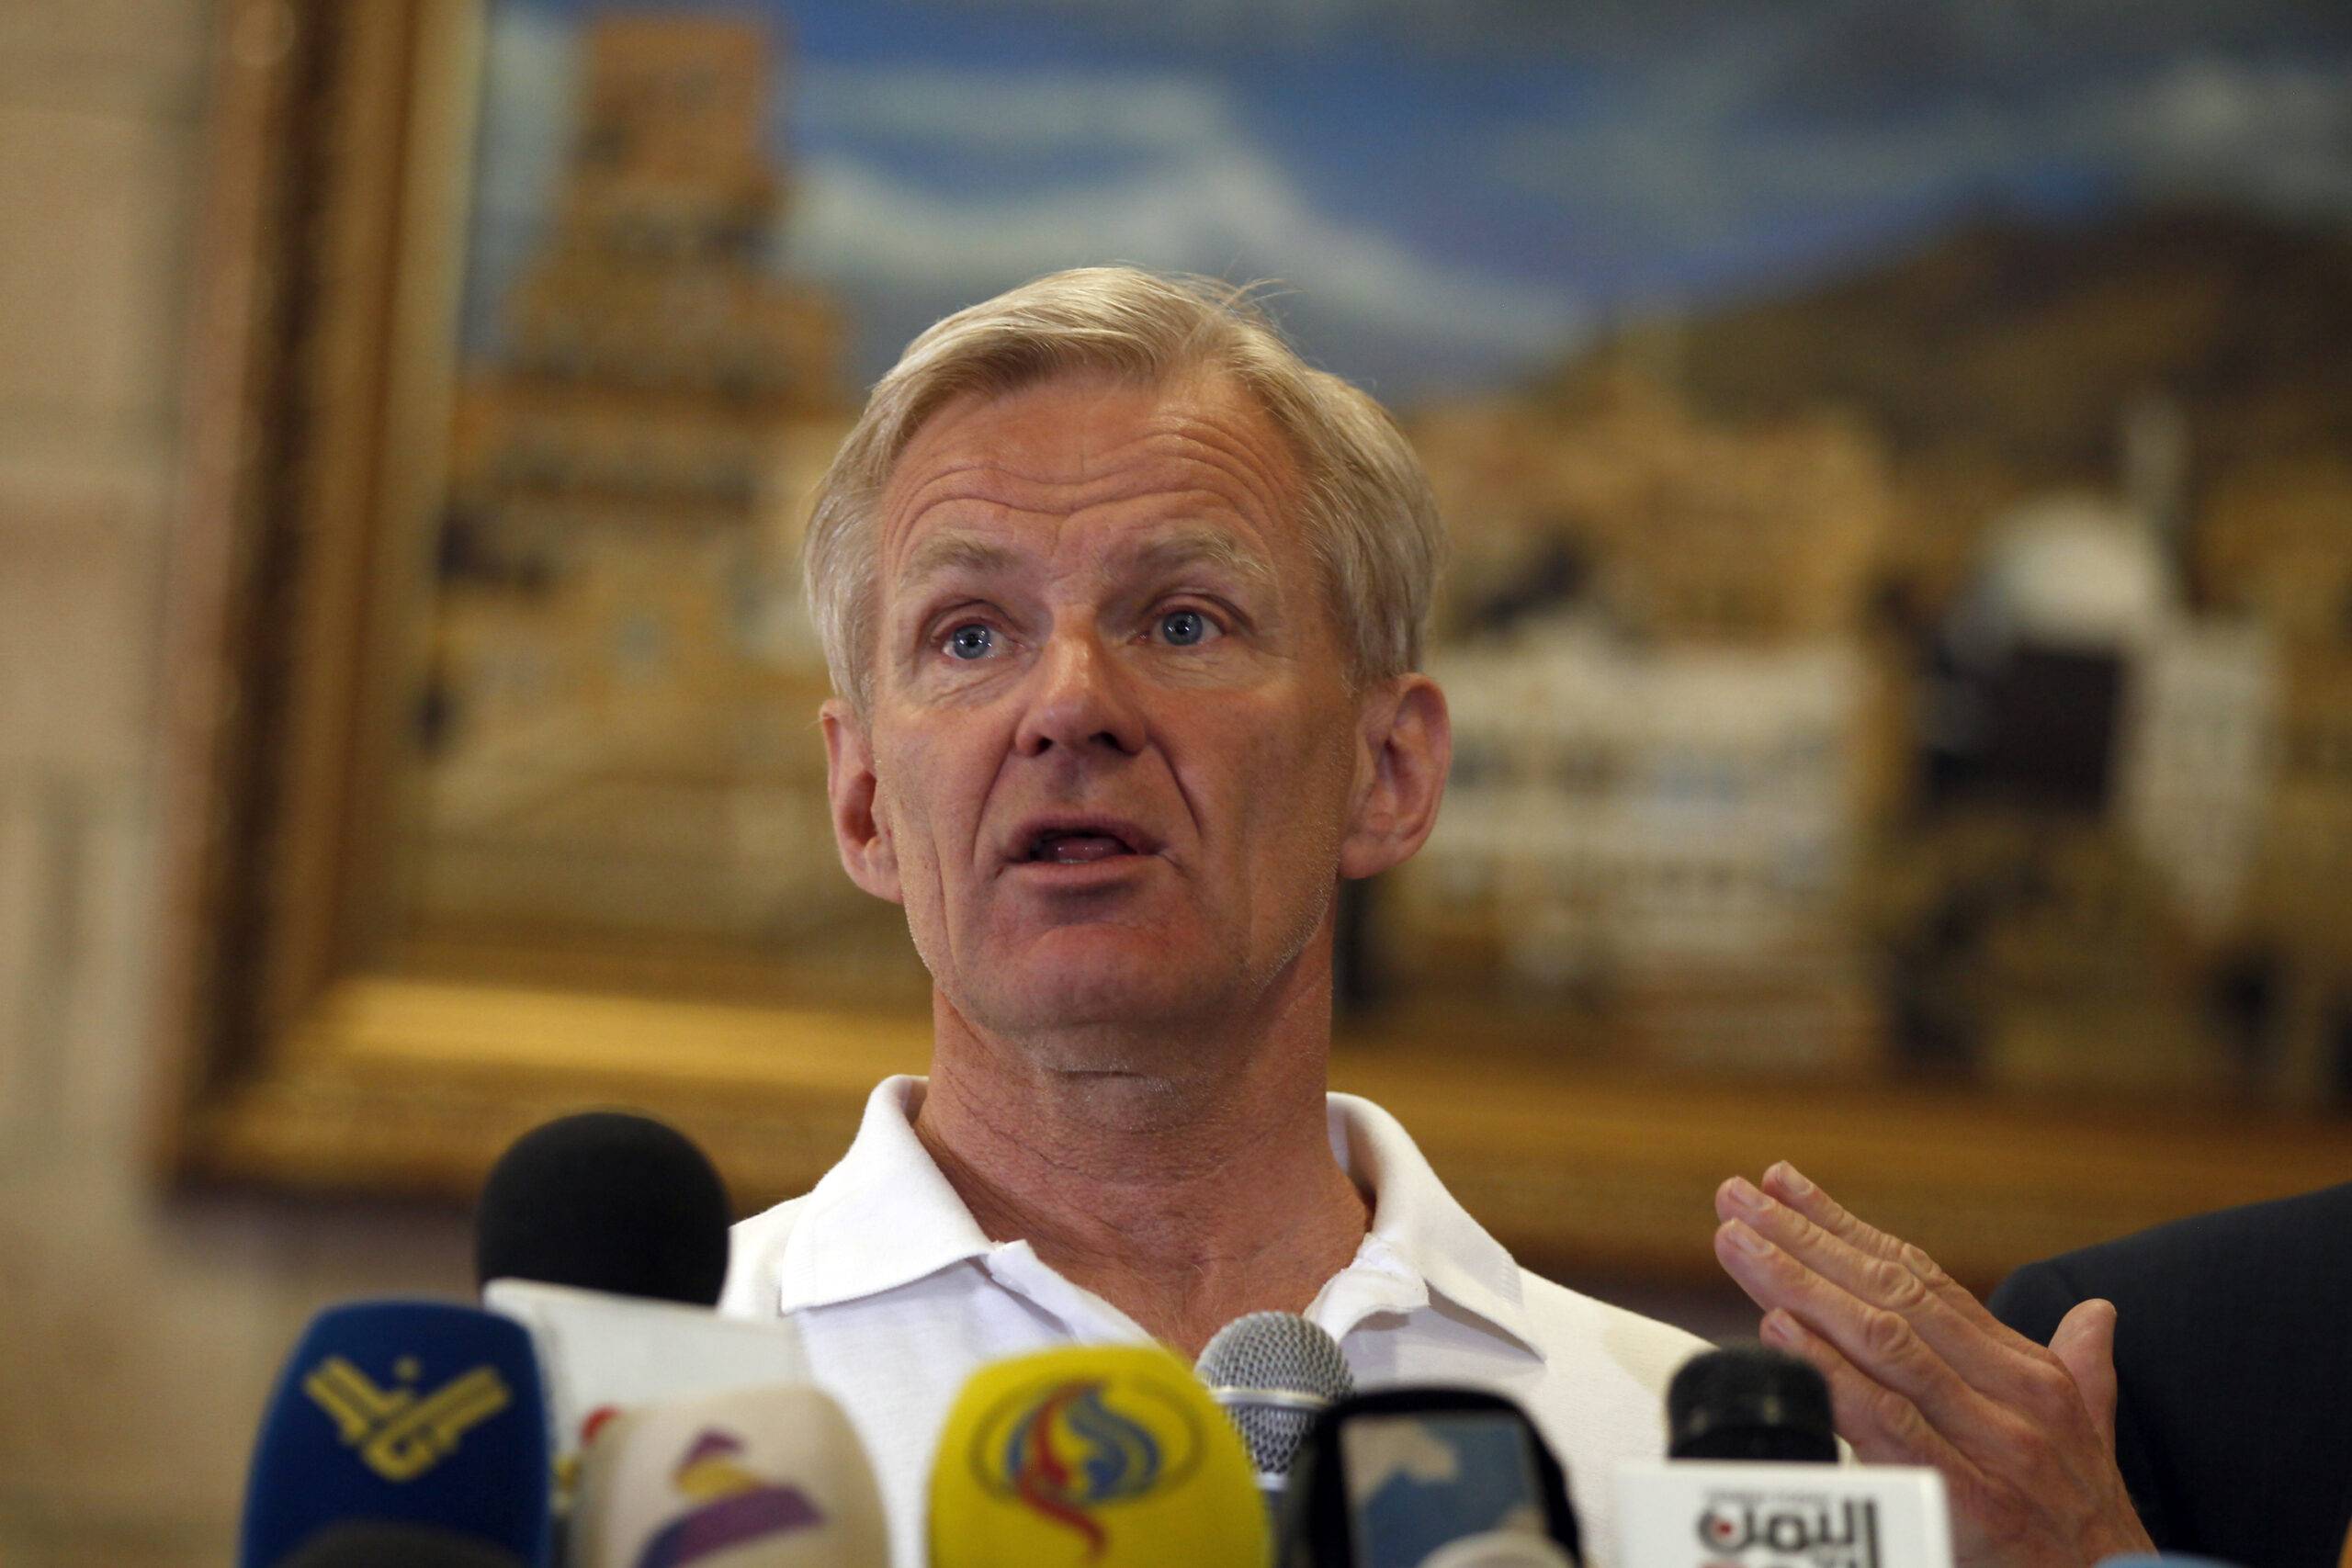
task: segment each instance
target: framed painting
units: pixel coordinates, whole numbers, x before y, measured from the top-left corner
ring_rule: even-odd
[[[514,1134],[566,1108],[625,1101],[677,1121],[713,1151],[747,1204],[804,1189],[844,1146],[872,1083],[927,1060],[929,987],[896,910],[857,894],[834,863],[814,715],[828,681],[798,595],[807,493],[898,343],[941,311],[1052,266],[1115,259],[1293,281],[1276,306],[1315,355],[1376,389],[1426,458],[1454,541],[1430,666],[1452,695],[1458,752],[1440,831],[1412,865],[1344,897],[1336,1082],[1395,1108],[1471,1207],[1535,1265],[1701,1276],[1716,1181],[1788,1156],[1980,1284],[2021,1259],[2183,1213],[2352,1175],[2352,928],[2337,891],[2352,863],[2352,412],[2349,222],[2341,144],[2313,132],[2305,183],[2236,184],[2231,95],[2267,91],[2324,128],[2352,115],[2352,31],[2283,5],[2124,56],[2058,17],[2062,65],[1991,109],[1973,95],[2007,58],[1958,6],[1898,8],[1868,45],[1791,17],[1758,56],[1741,7],[1701,4],[1695,33],[1497,0],[1477,29],[1373,6],[1281,9],[1248,36],[1017,4],[582,5],[572,0],[407,0],[359,7],[271,1],[226,7],[174,594],[170,946],[158,1165],[183,1180],[461,1198]],[[1712,60],[1738,112],[1695,118],[1684,78]],[[1920,79],[1906,118],[1860,100],[1887,76]],[[1937,141],[1969,102],[2000,134]]]

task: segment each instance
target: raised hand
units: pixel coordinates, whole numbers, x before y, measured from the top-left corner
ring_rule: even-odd
[[[2046,1349],[2003,1325],[1920,1249],[1863,1224],[1783,1161],[1766,1171],[1760,1187],[1736,1177],[1717,1189],[1715,1251],[1724,1267],[1765,1313],[1759,1333],[1765,1342],[1812,1362],[1828,1382],[1838,1429],[1863,1461],[1932,1465],[1946,1476],[1959,1559],[1963,1565],[2085,1567],[2112,1554],[2153,1551],[2114,1462],[2113,1305],[2087,1300],[2067,1314]]]

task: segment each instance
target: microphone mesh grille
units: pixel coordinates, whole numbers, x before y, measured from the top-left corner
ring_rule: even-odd
[[[1337,1340],[1306,1318],[1288,1313],[1261,1312],[1240,1316],[1219,1330],[1204,1350],[1195,1368],[1200,1378],[1239,1430],[1261,1476],[1285,1476],[1318,1410],[1353,1392],[1353,1380]],[[1267,1393],[1292,1397],[1269,1400]]]

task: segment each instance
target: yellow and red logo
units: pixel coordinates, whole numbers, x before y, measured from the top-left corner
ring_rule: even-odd
[[[1110,1540],[1102,1513],[1181,1485],[1199,1461],[1203,1438],[1193,1411],[1147,1381],[1085,1377],[1050,1379],[1023,1386],[998,1402],[979,1423],[968,1454],[977,1477],[988,1493],[1014,1502],[1085,1540],[1089,1561],[1099,1558]]]

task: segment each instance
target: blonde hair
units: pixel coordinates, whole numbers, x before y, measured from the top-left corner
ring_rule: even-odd
[[[817,489],[803,553],[805,592],[835,687],[861,714],[870,712],[877,572],[875,509],[894,465],[924,420],[964,393],[996,396],[1066,374],[1104,371],[1153,386],[1194,371],[1224,376],[1250,394],[1288,440],[1299,465],[1305,526],[1355,683],[1384,680],[1417,667],[1444,544],[1433,494],[1419,460],[1392,418],[1363,391],[1300,360],[1258,303],[1251,287],[1115,265],[1053,273],[947,317],[918,336],[877,385]]]

